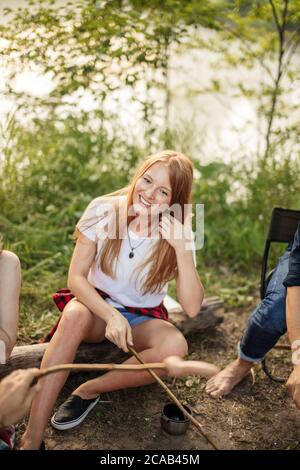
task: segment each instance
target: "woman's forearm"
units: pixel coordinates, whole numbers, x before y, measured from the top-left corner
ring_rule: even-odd
[[[68,287],[78,300],[86,306],[92,312],[98,316],[106,322],[109,320],[114,313],[118,312],[100,296],[92,285],[88,281],[84,276],[79,275],[77,276],[72,276],[68,278]]]
[[[199,313],[204,297],[204,290],[199,276],[194,264],[192,251],[176,252],[178,269],[178,274],[176,282],[177,294],[178,299],[181,305],[188,316],[193,317]]]

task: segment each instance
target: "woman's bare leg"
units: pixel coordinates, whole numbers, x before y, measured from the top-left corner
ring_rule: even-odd
[[[104,340],[106,323],[98,317],[94,315],[82,304],[74,299],[67,304],[64,310],[62,318],[57,329],[46,350],[41,364],[41,368],[49,367],[58,364],[73,362],[77,350],[81,342],[90,336],[91,330],[96,341]],[[22,449],[39,449],[48,420],[58,395],[68,376],[68,372],[60,372],[40,379],[41,388],[33,402],[27,428],[22,439]]]
[[[176,355],[180,357],[184,357],[188,351],[187,343],[181,332],[172,325],[162,320],[155,319],[143,323],[132,328],[134,348],[139,352],[142,359],[146,362],[159,362],[171,355]],[[149,384],[155,381],[147,371],[118,371],[111,371],[95,379],[88,381],[77,388],[73,393],[80,396],[85,399],[90,399],[95,397],[101,393],[106,392]],[[124,364],[136,364],[139,362],[133,357],[124,362]],[[160,376],[166,375],[165,370],[157,370],[156,373]]]
[[[19,258],[14,253],[4,250],[0,256],[0,344],[0,363],[4,364],[9,357],[17,339],[17,332],[19,312],[19,299],[21,283],[21,270]]]
[[[133,328],[133,338],[135,350],[139,351],[145,362],[159,361],[172,354],[183,357],[187,352],[187,344],[181,333],[170,324],[161,320],[151,320]],[[41,367],[47,367],[59,363],[72,362],[77,349],[83,338],[89,337],[88,331],[94,330],[90,323],[86,324],[85,314],[80,316],[78,307],[68,315],[67,305],[59,328],[50,343],[44,356]],[[42,389],[34,400],[27,429],[22,439],[22,449],[35,449],[39,448],[48,419],[58,394],[68,375],[67,373],[58,373],[43,379]],[[105,374],[98,379],[87,381],[74,392],[84,398],[92,398],[105,391],[110,391],[147,384],[154,381],[148,372],[113,371]],[[74,327],[81,319],[82,325],[75,334]],[[81,306],[80,310],[90,313],[81,303],[74,301]],[[132,358],[125,362],[137,364],[136,359]],[[102,338],[104,338],[106,324],[103,322]],[[85,326],[85,334],[80,333]],[[163,371],[158,375],[164,375]],[[73,312],[76,316],[75,322]],[[63,323],[64,316],[66,321]]]

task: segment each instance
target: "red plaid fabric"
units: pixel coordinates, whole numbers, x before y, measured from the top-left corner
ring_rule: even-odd
[[[9,426],[0,432],[0,451],[3,450],[11,450],[14,448],[15,440],[15,428],[13,425],[9,425]]]
[[[162,319],[168,321],[168,312],[162,301],[161,304],[155,307],[151,308],[142,308],[136,307],[124,306],[128,312],[140,315],[150,316],[155,318]],[[62,312],[69,301],[75,297],[69,289],[60,289],[53,295],[53,299],[59,310]],[[44,338],[43,342],[49,342],[54,334],[58,326],[61,316],[60,316],[58,320],[48,335]],[[109,298],[108,294],[101,290],[96,288],[99,295],[104,299]]]

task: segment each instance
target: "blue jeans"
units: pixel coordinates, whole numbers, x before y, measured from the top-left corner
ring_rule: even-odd
[[[265,297],[258,306],[252,313],[248,320],[247,326],[241,341],[238,347],[239,357],[247,361],[254,362],[260,362],[264,357],[268,351],[272,349],[282,335],[287,331],[286,318],[286,289],[282,283],[288,273],[288,269],[290,250],[288,249],[279,260],[278,264],[268,284]]]
[[[140,315],[133,313],[129,312],[124,308],[117,308],[117,309],[128,321],[131,327],[135,326],[146,321],[154,319],[154,317],[144,315]]]

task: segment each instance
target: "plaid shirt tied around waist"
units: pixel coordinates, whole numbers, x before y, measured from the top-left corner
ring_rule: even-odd
[[[168,312],[162,301],[161,304],[155,307],[148,307],[144,308],[136,307],[124,306],[128,312],[139,315],[151,316],[152,317],[163,320],[168,321]],[[62,312],[69,301],[70,301],[75,297],[69,289],[59,289],[53,296],[53,300],[60,311]],[[49,333],[44,339],[43,342],[49,342],[54,334],[60,321],[61,317],[60,317],[55,325]],[[99,289],[95,288],[98,293],[103,299],[110,298],[108,294],[103,291]]]

